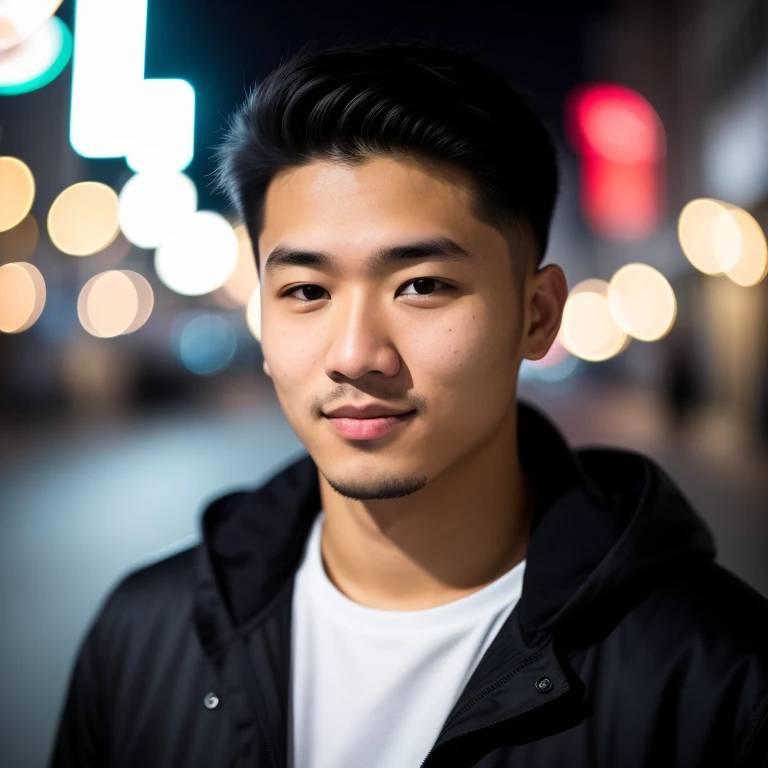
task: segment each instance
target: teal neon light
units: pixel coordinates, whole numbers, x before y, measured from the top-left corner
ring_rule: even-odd
[[[135,91],[144,78],[147,13],[147,0],[77,0],[75,8],[74,41],[70,123],[70,144],[77,153],[86,158],[125,156]]]
[[[188,81],[173,79],[144,79],[144,71],[148,0],[76,0],[70,132],[70,144],[79,155],[91,158],[124,157],[133,171],[182,171],[190,164],[194,153],[194,91]]]
[[[12,61],[19,52],[13,48],[0,54],[0,95],[6,96],[22,94],[39,89],[53,81],[63,70],[72,56],[73,46],[72,36],[66,24],[55,15],[29,39],[19,44],[18,49],[23,47],[31,51],[32,46],[50,46],[50,51],[40,50],[35,58],[40,60],[42,66],[33,68],[34,72]]]

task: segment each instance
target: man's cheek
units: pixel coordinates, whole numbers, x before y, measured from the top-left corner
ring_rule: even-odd
[[[455,333],[439,339],[425,340],[418,350],[413,351],[412,358],[416,363],[415,367],[439,382],[460,382],[470,376],[477,376],[479,368],[484,366],[486,357],[490,351],[489,339],[474,333]]]

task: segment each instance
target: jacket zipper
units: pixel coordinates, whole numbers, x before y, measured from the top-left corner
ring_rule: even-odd
[[[511,672],[480,692],[454,715],[450,722],[454,721],[461,715],[473,707],[476,703],[524,669],[543,655],[543,649],[527,658]],[[568,692],[565,690],[551,697],[542,703],[519,712],[514,715],[450,737],[440,744],[440,747],[455,739],[486,728],[494,726],[535,710],[558,698]],[[435,743],[421,764],[421,768],[425,765],[437,747]]]
[[[467,735],[502,723],[533,711],[563,696],[568,691],[563,691],[539,704],[517,713],[511,716],[482,726],[451,737],[440,744],[441,748],[450,741]],[[436,748],[436,744],[430,750],[421,765],[421,768],[425,765]]]

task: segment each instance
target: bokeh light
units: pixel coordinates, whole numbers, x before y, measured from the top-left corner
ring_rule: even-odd
[[[19,44],[42,26],[56,11],[61,4],[63,0],[7,0],[4,2],[0,1],[0,51],[9,49]]]
[[[725,274],[736,283],[743,286],[752,286],[762,281],[768,273],[768,249],[764,232],[757,221],[749,213],[733,205],[729,212],[740,232],[738,258],[731,264],[724,267]]]
[[[246,311],[246,321],[248,329],[258,342],[261,338],[261,313],[260,290],[258,286],[253,292],[248,303]]]
[[[247,307],[259,282],[254,253],[251,244],[250,238],[244,224],[240,223],[234,229],[238,244],[238,256],[235,269],[218,291],[227,299],[230,306],[241,307]]]
[[[648,237],[658,228],[665,199],[664,192],[666,141],[662,122],[653,107],[641,94],[626,86],[614,83],[597,83],[576,86],[566,97],[565,108],[566,137],[579,155],[580,202],[587,224],[601,237],[622,240],[636,240]]]
[[[733,214],[735,208],[726,202],[718,201],[723,208],[714,219],[710,228],[709,235],[713,253],[722,273],[733,267],[739,260],[743,244],[743,238],[737,220]]]
[[[546,355],[539,360],[524,360],[521,369],[522,378],[552,383],[562,382],[568,378],[578,369],[579,359],[566,350],[560,339],[556,337]]]
[[[579,358],[573,355],[569,354],[563,361],[554,366],[546,368],[534,368],[536,378],[541,381],[552,384],[562,382],[566,380],[574,374],[578,369],[580,362]]]
[[[133,333],[144,325],[150,317],[154,304],[154,294],[150,283],[143,275],[131,270],[123,270],[122,274],[126,276],[133,284],[136,291],[138,305],[136,314],[133,320],[123,333],[128,334]]]
[[[138,312],[138,296],[134,283],[119,270],[111,270],[99,274],[90,279],[82,289],[78,303],[78,315],[84,328],[92,335],[103,338],[110,338],[123,334],[134,321]]]
[[[11,229],[0,232],[0,262],[19,261],[25,261],[30,259],[34,253],[38,242],[39,232],[37,221],[32,214],[28,214],[20,223]]]
[[[238,240],[232,227],[223,216],[212,211],[199,211],[176,221],[171,231],[155,252],[155,269],[160,280],[170,289],[180,294],[192,296],[206,294],[221,286],[234,271],[238,256]]]
[[[220,372],[230,364],[235,355],[237,343],[235,331],[227,320],[219,315],[208,312],[197,314],[186,313],[178,317],[172,330],[171,343],[174,355],[193,373],[206,376]]]
[[[198,199],[196,186],[190,178],[182,173],[172,172],[135,173],[123,186],[119,195],[119,225],[126,238],[134,244],[142,248],[156,248],[164,241],[178,219],[192,214],[197,210]]]
[[[33,175],[28,166],[18,158],[3,155],[0,159],[0,232],[9,230],[20,224],[29,213],[35,197],[35,183]]]
[[[46,288],[43,276],[34,265],[24,262],[13,262],[0,266],[0,332],[9,333],[19,333],[32,326],[40,316],[44,308],[46,297]]]
[[[131,126],[127,134],[126,161],[129,167],[138,172],[161,171],[182,171],[190,164],[194,155],[194,126],[195,94],[193,88],[187,81],[179,79],[144,79],[137,84],[134,93],[134,101],[130,119]]]
[[[105,248],[113,242],[119,233],[118,216],[118,195],[108,186],[99,182],[86,181],[74,184],[61,192],[54,201],[49,211],[47,223],[50,239],[58,249],[70,255],[79,256],[88,256]]]
[[[708,275],[726,275],[739,285],[750,286],[759,283],[768,274],[768,253],[765,236],[758,222],[748,213],[739,207],[727,202],[709,198],[701,198],[689,202],[681,212],[678,223],[678,234],[682,250],[693,266]]]
[[[578,284],[570,293],[565,305],[559,337],[560,341],[567,351],[584,360],[595,362],[606,360],[618,354],[625,349],[629,342],[629,338],[615,320],[608,301],[609,284],[603,280],[591,279]]]
[[[83,287],[79,295],[77,311],[82,326],[91,335],[100,338],[109,338],[134,332],[144,325],[152,312],[154,301],[153,291],[148,281],[141,274],[128,270],[109,270],[92,277]]]
[[[49,84],[61,73],[71,57],[73,45],[71,32],[60,18],[54,16],[46,21],[26,39],[9,49],[0,51],[0,96],[7,96],[30,92]]]
[[[734,260],[732,255],[738,246],[738,229],[726,206],[718,200],[702,198],[689,202],[682,210],[678,220],[678,236],[681,248],[686,257],[695,268],[707,275],[720,275],[724,272],[723,259]]]
[[[608,300],[610,309],[617,324],[626,333],[638,340],[647,341],[658,340],[667,334],[672,327],[677,313],[677,304],[673,289],[667,279],[657,270],[647,264],[633,263],[623,267],[616,272],[609,284]]]
[[[644,97],[632,89],[616,83],[601,83],[576,87],[568,96],[568,132],[571,142],[584,153],[593,152],[612,162],[630,164],[657,160],[663,152],[663,146],[660,142],[661,128],[660,121],[654,109]]]

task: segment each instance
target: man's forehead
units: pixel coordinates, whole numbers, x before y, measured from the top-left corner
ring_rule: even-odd
[[[275,175],[267,189],[267,206],[272,201],[278,206],[288,199],[295,203],[310,205],[320,205],[338,201],[346,201],[350,198],[383,197],[390,195],[418,197],[426,204],[435,195],[442,199],[443,203],[454,201],[460,204],[466,201],[467,189],[458,176],[452,178],[427,165],[413,161],[403,161],[392,158],[375,158],[352,165],[338,161],[316,160],[301,166],[282,170]],[[428,191],[428,197],[421,197]]]
[[[282,172],[269,186],[265,200],[260,241],[260,253],[265,254],[280,242],[289,242],[294,246],[308,239],[342,241],[347,239],[365,246],[367,240],[393,243],[404,238],[417,238],[443,232],[457,240],[466,239],[467,228],[472,226],[472,219],[467,201],[446,182],[402,167],[393,161],[371,161],[368,165],[379,163],[373,170],[364,166],[349,168],[326,162]]]
[[[508,253],[508,244],[499,231],[475,217],[468,196],[468,190],[441,176],[439,170],[425,168],[414,162],[401,162],[392,158],[377,158],[352,166],[333,161],[323,160],[280,172],[268,188],[259,241],[260,264],[262,269],[273,250],[292,251],[293,264],[330,264],[332,259],[296,257],[297,252],[326,254],[361,260],[370,257],[384,249],[442,238],[458,243],[463,250],[478,258],[498,249]]]

